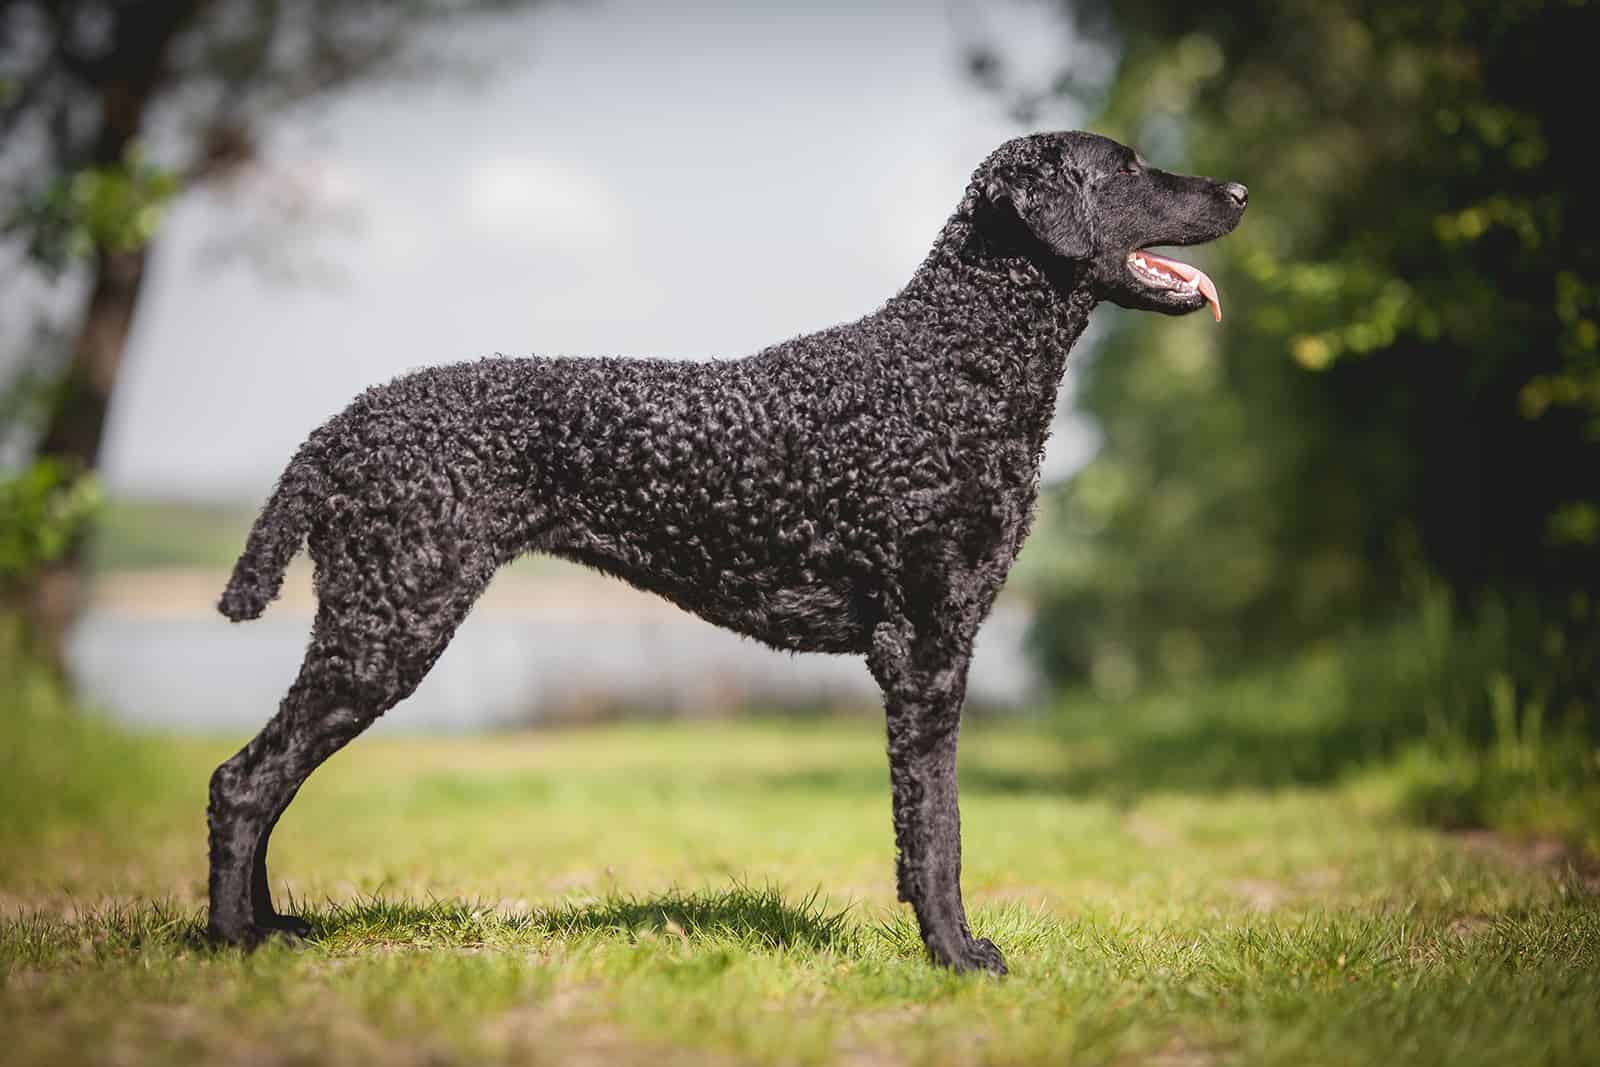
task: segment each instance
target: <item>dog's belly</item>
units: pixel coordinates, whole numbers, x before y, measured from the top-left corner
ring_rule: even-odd
[[[872,624],[849,595],[821,583],[804,587],[782,586],[773,587],[764,584],[738,591],[725,592],[687,589],[678,594],[666,594],[669,600],[712,623],[756,639],[779,650],[842,653],[864,653],[869,650]]]
[[[742,573],[725,570],[709,575],[661,561],[650,567],[629,566],[602,549],[565,547],[553,553],[617,577],[634,586],[659,595],[687,611],[721,627],[754,638],[779,650],[839,653],[866,653],[874,623],[870,599],[856,595],[843,581],[787,573],[787,568],[772,566]]]

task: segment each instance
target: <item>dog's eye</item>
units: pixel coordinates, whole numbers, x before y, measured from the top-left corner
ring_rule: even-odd
[[[1125,175],[1137,175],[1143,173],[1143,168],[1137,161],[1131,160],[1122,164],[1118,170],[1118,174]]]

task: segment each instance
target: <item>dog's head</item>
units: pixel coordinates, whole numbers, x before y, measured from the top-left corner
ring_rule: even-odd
[[[1030,135],[1009,141],[991,155],[975,175],[973,188],[980,201],[977,223],[988,237],[1020,249],[1052,275],[1085,279],[1096,296],[1129,308],[1184,315],[1210,303],[1220,322],[1220,303],[1210,278],[1193,266],[1147,251],[1154,246],[1199,244],[1224,236],[1237,225],[1245,209],[1248,191],[1242,184],[1174,174],[1145,165],[1133,150],[1105,137],[1076,131]]]

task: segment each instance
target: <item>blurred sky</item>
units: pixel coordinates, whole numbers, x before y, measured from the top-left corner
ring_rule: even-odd
[[[478,25],[449,46],[484,63],[483,77],[370,87],[273,125],[261,171],[235,191],[191,194],[177,204],[160,239],[109,429],[105,474],[114,491],[242,498],[266,487],[304,435],[363,388],[415,367],[500,353],[732,356],[869,312],[907,281],[983,155],[1020,129],[961,73],[961,44],[983,34],[1026,62],[1059,57],[1067,30],[1039,5],[1008,3],[673,4],[615,0],[560,6]],[[1053,439],[1049,470],[1070,470],[1092,447],[1092,433],[1068,419]],[[1075,125],[1071,111],[1057,111],[1042,125]]]

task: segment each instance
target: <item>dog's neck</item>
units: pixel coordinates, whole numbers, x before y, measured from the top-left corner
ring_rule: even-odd
[[[1068,351],[1083,332],[1096,299],[1081,266],[1062,260],[1046,268],[1024,252],[986,238],[976,223],[971,194],[943,228],[931,251],[904,289],[882,311],[918,324],[917,336],[938,338],[949,343],[922,354],[922,358],[945,361],[970,380],[996,394],[1042,436],[1051,421]]]

